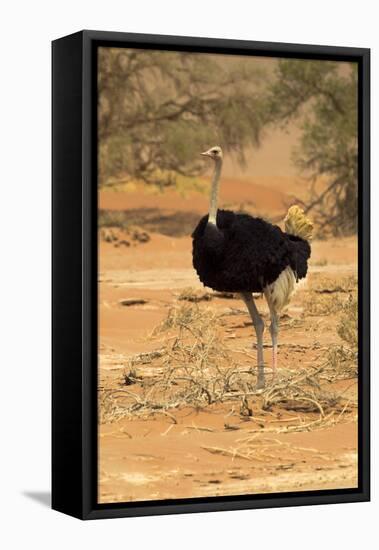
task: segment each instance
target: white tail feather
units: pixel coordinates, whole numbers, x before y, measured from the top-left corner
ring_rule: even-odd
[[[296,275],[289,265],[280,274],[278,278],[264,289],[265,296],[270,309],[278,313],[289,304],[291,297],[295,290],[297,279]],[[308,241],[312,239],[313,226],[312,222],[306,217],[303,210],[299,206],[295,205],[290,207],[284,221],[286,233],[302,238]]]

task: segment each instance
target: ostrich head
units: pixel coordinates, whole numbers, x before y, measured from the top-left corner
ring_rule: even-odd
[[[222,160],[223,156],[222,150],[221,147],[217,146],[215,146],[202,153],[201,154],[201,155],[209,157],[215,161],[219,161]]]

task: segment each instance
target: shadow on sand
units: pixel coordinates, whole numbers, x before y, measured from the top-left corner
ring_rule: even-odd
[[[137,225],[149,231],[157,232],[167,236],[173,236],[178,237],[190,235],[202,216],[195,212],[166,211],[158,208],[145,208],[141,209],[130,209],[122,211],[102,210],[99,211],[99,226],[121,226]]]

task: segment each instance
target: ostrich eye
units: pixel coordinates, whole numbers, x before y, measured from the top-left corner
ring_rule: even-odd
[[[213,150],[212,153],[217,155],[218,153],[218,151],[217,150]]]

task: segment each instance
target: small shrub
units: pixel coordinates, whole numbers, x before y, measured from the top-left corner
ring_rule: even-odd
[[[197,290],[190,287],[189,288],[185,288],[180,294],[178,298],[181,301],[186,301],[196,303],[202,301],[209,301],[212,299],[212,295],[208,292],[204,290]]]
[[[340,337],[348,344],[349,348],[353,350],[357,350],[358,346],[358,304],[356,295],[350,295],[348,300],[344,304],[342,307],[342,314],[339,323],[337,327],[337,332]]]

